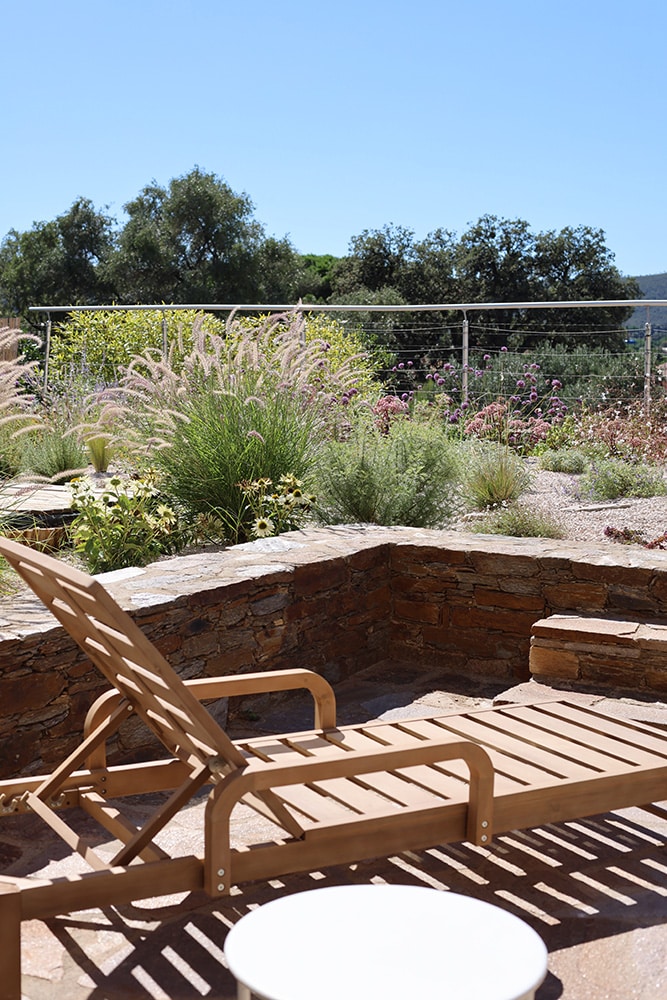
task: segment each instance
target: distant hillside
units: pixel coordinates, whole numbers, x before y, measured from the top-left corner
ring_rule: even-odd
[[[667,299],[667,273],[637,276],[636,280],[647,299]],[[654,329],[667,330],[667,307],[650,307],[650,321]],[[633,328],[643,328],[646,321],[646,307],[638,307],[626,325]]]

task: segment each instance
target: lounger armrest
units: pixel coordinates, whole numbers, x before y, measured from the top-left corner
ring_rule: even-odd
[[[227,797],[225,811],[246,794],[271,790],[284,786],[348,777],[379,771],[393,771],[419,765],[431,765],[447,760],[462,759],[468,767],[470,774],[469,800],[466,835],[469,841],[481,845],[489,845],[493,828],[493,796],[494,768],[488,753],[478,744],[464,740],[443,742],[439,740],[425,740],[408,747],[383,747],[363,753],[351,752],[328,758],[306,757],[292,763],[251,761],[242,771],[236,771],[224,778],[211,794],[209,806],[212,810]]]
[[[315,710],[314,725],[315,729],[328,729],[336,727],[336,704],[333,690],[327,681],[315,672],[300,668],[262,672],[202,679],[186,680],[185,684],[199,700],[303,689],[308,690],[313,697]]]
[[[336,727],[336,704],[333,690],[327,681],[315,672],[300,668],[286,670],[261,672],[210,678],[186,680],[185,684],[199,700],[301,689],[309,690],[314,700],[314,728],[319,729],[331,729]],[[97,698],[89,710],[84,725],[84,733],[86,737],[108,718],[126,699],[119,690],[110,689]],[[87,767],[91,769],[106,767],[105,749],[103,745],[88,757]]]

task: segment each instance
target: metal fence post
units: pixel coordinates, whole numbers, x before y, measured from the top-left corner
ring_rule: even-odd
[[[462,325],[462,402],[468,402],[468,376],[469,354],[469,324],[466,311],[464,317]]]
[[[51,342],[51,329],[52,325],[50,313],[48,313],[47,316],[45,342],[44,372],[43,381],[43,389],[46,391],[48,387],[49,367],[49,362]]]
[[[651,389],[650,385],[651,375],[651,344],[652,328],[650,322],[645,322],[645,328],[644,351],[644,412],[646,417],[650,415],[651,397]]]
[[[163,311],[162,316],[162,349],[163,359],[166,363],[168,352],[168,344],[167,321],[166,315]]]

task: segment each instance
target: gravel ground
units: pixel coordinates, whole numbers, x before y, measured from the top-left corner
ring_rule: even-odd
[[[617,544],[605,536],[604,531],[608,525],[619,529],[628,528],[642,533],[646,541],[651,541],[667,531],[667,496],[636,499],[622,499],[615,501],[594,502],[580,495],[578,476],[540,470],[536,463],[529,460],[531,468],[531,485],[521,498],[521,502],[534,511],[546,514],[558,524],[567,539],[599,542],[612,545]],[[471,515],[457,523],[455,527],[462,530],[469,530],[471,521],[478,515]]]

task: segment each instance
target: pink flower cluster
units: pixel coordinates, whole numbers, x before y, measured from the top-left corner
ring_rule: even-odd
[[[545,440],[551,424],[541,416],[518,417],[504,402],[497,401],[488,405],[476,413],[465,425],[465,433],[479,438],[498,441],[516,447],[533,446]]]
[[[409,405],[407,399],[402,399],[394,395],[387,395],[380,398],[373,408],[373,413],[375,417],[375,424],[382,433],[387,434],[393,421],[398,418],[407,418],[409,414]]]

